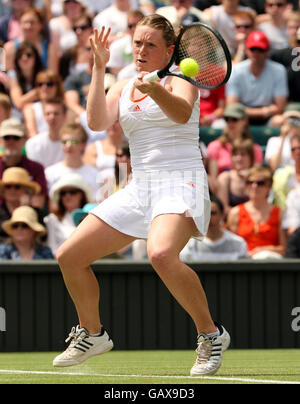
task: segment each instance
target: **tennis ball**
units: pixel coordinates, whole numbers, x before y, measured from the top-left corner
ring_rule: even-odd
[[[196,60],[192,58],[186,58],[180,61],[179,67],[181,71],[185,76],[189,77],[193,77],[197,75],[199,71],[199,66]]]

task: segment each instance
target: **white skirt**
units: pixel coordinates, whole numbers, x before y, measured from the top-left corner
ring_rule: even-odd
[[[210,206],[211,208],[206,172],[202,169],[192,169],[188,171],[158,172],[147,173],[141,172],[135,172],[132,180],[126,187],[111,195],[90,212],[101,219],[112,227],[125,234],[141,239],[147,239],[151,224],[154,218],[159,215],[166,214],[181,214],[185,213],[188,217],[192,217],[197,227],[198,233],[195,237],[200,239],[206,235],[210,219]]]

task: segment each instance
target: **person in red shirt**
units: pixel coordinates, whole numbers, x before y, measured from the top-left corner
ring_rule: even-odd
[[[247,178],[247,190],[249,198],[248,202],[238,205],[230,210],[227,220],[227,228],[231,231],[244,238],[247,244],[249,255],[253,258],[279,258],[283,256],[285,252],[286,239],[281,224],[281,211],[279,207],[275,206],[268,201],[268,196],[272,186],[272,172],[268,167],[256,166],[251,169]]]

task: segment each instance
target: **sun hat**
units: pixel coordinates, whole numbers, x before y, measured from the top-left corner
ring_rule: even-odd
[[[5,120],[1,123],[0,130],[0,137],[9,136],[9,135],[21,137],[25,137],[25,133],[24,126],[21,121],[15,118],[10,118]]]
[[[243,104],[239,103],[235,103],[228,105],[225,109],[224,113],[224,117],[240,119],[244,118],[247,116],[245,108]]]
[[[286,118],[300,118],[300,103],[298,102],[294,102],[287,104],[287,105],[284,111],[283,116]]]
[[[266,51],[267,50],[270,48],[270,43],[268,38],[264,32],[262,31],[252,31],[254,32],[250,33],[246,40],[246,48],[248,49],[255,48],[259,48]]]
[[[72,214],[75,225],[78,226],[84,216],[89,213],[89,211],[99,205],[95,204],[89,203],[85,205],[84,205],[82,209],[78,209],[74,210]]]
[[[12,225],[19,222],[26,223],[30,228],[36,232],[41,236],[45,235],[47,232],[45,227],[38,222],[38,216],[36,211],[32,207],[28,206],[20,206],[14,210],[11,219],[7,220],[2,223],[2,227],[8,235],[12,235]]]
[[[94,200],[93,193],[91,188],[84,180],[81,175],[75,173],[72,173],[65,175],[52,185],[52,186],[49,193],[50,198],[53,199],[56,204],[58,204],[59,203],[60,193],[61,190],[66,187],[71,187],[79,189],[85,193],[88,202],[92,202]]]
[[[0,191],[2,191],[4,186],[10,184],[16,184],[25,186],[25,187],[30,189],[34,194],[38,194],[40,192],[41,188],[40,184],[30,179],[28,171],[26,169],[19,167],[10,167],[3,171],[2,179],[0,181]]]

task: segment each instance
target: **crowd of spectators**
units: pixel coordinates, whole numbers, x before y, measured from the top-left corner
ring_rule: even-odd
[[[227,44],[232,57],[232,74],[227,84],[215,90],[200,90],[199,148],[207,169],[211,194],[211,221],[207,235],[201,243],[192,238],[181,254],[182,260],[281,259],[285,257],[300,258],[300,0],[45,0],[0,0],[0,148],[0,259],[54,259],[58,248],[94,206],[130,181],[131,171],[129,145],[118,122],[104,132],[94,132],[87,126],[86,105],[94,60],[89,38],[95,28],[111,26],[110,45],[110,57],[105,78],[105,91],[118,81],[134,77],[137,73],[132,55],[132,39],[136,25],[146,14],[158,13],[168,18],[176,30],[182,25],[200,22],[210,25],[220,32]],[[148,258],[145,240],[138,240],[115,256],[136,259]],[[201,142],[201,132],[209,128],[219,131],[220,136],[212,141]],[[269,137],[265,144],[254,139],[253,133],[259,134],[260,128],[267,128],[275,135]]]

